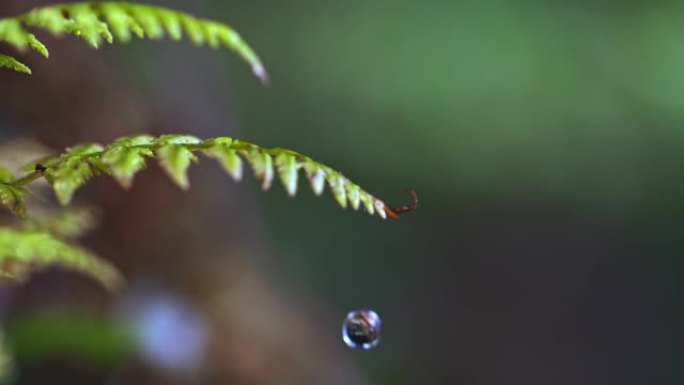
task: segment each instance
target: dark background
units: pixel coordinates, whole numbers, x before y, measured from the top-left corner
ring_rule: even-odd
[[[684,218],[684,5],[677,1],[331,1],[217,0],[156,2],[225,22],[236,28],[259,53],[271,73],[272,85],[263,89],[234,54],[193,47],[188,43],[144,42],[92,51],[74,38],[45,38],[52,55],[48,61],[28,53],[20,56],[35,70],[31,77],[0,71],[0,128],[5,139],[30,136],[57,149],[83,141],[106,141],[135,132],[192,134],[203,137],[231,135],[269,147],[290,147],[332,166],[388,202],[402,204],[410,198],[402,190],[414,187],[420,194],[420,209],[393,222],[339,210],[329,193],[317,200],[302,182],[299,197],[289,200],[279,186],[262,195],[251,175],[236,185],[208,160],[191,169],[192,190],[182,193],[154,165],[136,177],[134,188],[127,193],[105,177],[77,194],[76,201],[100,206],[102,224],[83,243],[120,266],[130,284],[119,296],[108,295],[87,279],[58,272],[40,274],[29,284],[4,291],[8,338],[15,343],[20,383],[199,384],[676,384],[684,381],[680,305]],[[368,352],[348,350],[340,340],[340,323],[348,310],[373,307],[384,320],[380,347]],[[95,342],[89,351],[69,338],[54,348],[42,348],[49,333]],[[0,16],[25,11],[38,2],[8,1],[0,5]],[[129,344],[102,343],[114,331],[132,334]],[[151,334],[158,336],[159,356],[146,351]],[[36,326],[21,334],[28,317]],[[92,334],[81,333],[83,323],[93,326]]]

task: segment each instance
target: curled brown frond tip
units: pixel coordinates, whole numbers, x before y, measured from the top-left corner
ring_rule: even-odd
[[[416,190],[410,189],[405,192],[407,192],[412,195],[412,200],[410,204],[397,207],[384,207],[385,211],[389,217],[395,219],[399,219],[401,214],[402,214],[416,210],[418,206],[419,199]]]

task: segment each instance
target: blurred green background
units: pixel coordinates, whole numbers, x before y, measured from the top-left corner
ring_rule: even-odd
[[[375,369],[371,377],[382,383],[475,383],[676,383],[682,380],[679,364],[681,335],[668,321],[681,293],[681,251],[684,129],[684,7],[681,2],[509,1],[296,1],[284,3],[264,1],[213,2],[206,9],[238,15],[232,23],[257,46],[272,70],[273,85],[267,92],[258,88],[244,71],[230,71],[242,135],[261,143],[294,147],[328,161],[391,202],[407,199],[401,189],[415,187],[421,195],[421,209],[397,223],[375,223],[360,216],[336,216],[329,213],[330,202],[285,202],[276,194],[260,196],[269,239],[285,255],[278,262],[296,284],[323,295],[339,307],[376,306],[386,317],[387,330],[381,351],[358,361]],[[415,377],[402,382],[407,371]]]
[[[375,351],[358,352],[335,347],[336,356],[361,376],[352,383],[385,384],[677,384],[684,380],[681,364],[682,233],[684,229],[684,4],[680,1],[360,1],[210,0],[157,2],[230,23],[256,48],[271,73],[272,85],[263,89],[232,53],[211,53],[188,46],[144,42],[108,49],[103,60],[126,78],[128,86],[151,100],[158,114],[179,113],[185,126],[170,128],[202,136],[234,135],[267,147],[293,148],[338,169],[371,192],[396,205],[407,203],[406,187],[419,191],[420,209],[393,222],[339,210],[332,199],[317,199],[302,187],[299,198],[289,199],[280,191],[261,194],[252,178],[236,186],[211,171],[194,174],[193,187],[213,183],[212,188],[239,191],[232,205],[249,207],[243,220],[253,237],[242,235],[249,261],[262,278],[305,302],[280,303],[294,313],[315,308],[317,333],[294,336],[309,345],[339,339],[339,324],[348,310],[371,307],[384,318],[383,341]],[[189,223],[211,222],[216,240],[221,237],[218,219],[201,216]],[[197,201],[208,195],[191,191],[187,199]],[[244,379],[233,383],[279,383]],[[300,379],[302,384],[327,382]]]

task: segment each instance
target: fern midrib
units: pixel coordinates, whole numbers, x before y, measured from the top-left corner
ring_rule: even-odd
[[[36,170],[26,175],[11,182],[2,182],[2,184],[9,185],[15,187],[22,187],[43,176],[43,172],[39,170]]]
[[[312,160],[311,158],[295,151],[289,149],[277,148],[263,148],[252,143],[235,140],[226,147],[238,151],[248,151],[251,149],[256,149],[271,156],[276,156],[284,152],[288,153],[303,160]],[[56,169],[64,160],[59,159],[54,163],[39,170],[35,170],[25,175],[10,182],[0,182],[3,184],[15,187],[22,187],[44,176],[47,169]],[[215,144],[203,142],[204,143],[186,144],[181,145],[192,152],[210,149]],[[157,144],[130,145],[126,148],[133,149],[147,149],[155,151],[167,145],[173,145],[173,143],[163,144],[155,143]],[[93,152],[79,156],[85,161],[91,164],[90,159],[98,159],[107,151],[106,147],[104,150]],[[320,163],[319,167],[327,171],[338,172],[331,168]]]

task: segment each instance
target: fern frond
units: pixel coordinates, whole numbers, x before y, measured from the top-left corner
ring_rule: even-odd
[[[263,190],[268,190],[276,176],[280,179],[288,195],[293,196],[297,193],[299,171],[303,170],[308,179],[315,194],[321,195],[327,182],[336,201],[345,209],[349,204],[356,211],[363,205],[368,214],[376,213],[383,218],[389,217],[398,218],[398,212],[364,190],[337,171],[306,156],[291,150],[276,148],[267,149],[248,142],[226,137],[203,140],[189,135],[166,135],[159,137],[139,135],[119,139],[105,147],[96,143],[84,144],[69,149],[58,157],[46,159],[37,165],[32,165],[35,171],[15,181],[12,186],[21,186],[43,175],[52,186],[59,201],[63,204],[68,204],[76,190],[96,174],[103,173],[112,175],[123,187],[128,188],[136,174],[145,167],[146,159],[155,157],[160,165],[176,184],[186,190],[189,186],[187,174],[189,166],[197,160],[196,152],[218,161],[230,176],[237,181],[241,180],[245,161],[250,165]]]
[[[71,34],[82,39],[92,47],[97,48],[104,42],[113,43],[115,39],[125,43],[131,40],[132,35],[142,38],[159,39],[168,36],[173,40],[180,40],[184,34],[196,45],[201,46],[206,45],[216,49],[223,47],[231,49],[249,65],[253,73],[264,83],[268,83],[268,75],[260,59],[239,34],[226,24],[195,17],[185,13],[161,7],[123,2],[86,2],[44,6],[15,17],[0,19],[0,40],[11,44],[21,50],[31,48],[45,57],[50,56],[47,47],[25,28],[36,27],[45,29],[56,35]],[[10,56],[0,55],[0,67],[5,67],[26,73],[31,73],[29,68]]]
[[[52,266],[59,266],[67,269],[81,272],[94,278],[111,290],[117,289],[123,282],[121,275],[111,264],[104,260],[83,249],[60,240],[48,232],[42,231],[21,230],[6,228],[0,228],[0,277],[6,280],[21,281],[31,272]]]

